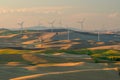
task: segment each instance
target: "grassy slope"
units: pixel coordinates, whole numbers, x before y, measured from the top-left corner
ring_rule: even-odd
[[[15,61],[25,61],[26,59],[26,57],[31,57],[32,59],[33,57],[33,55],[29,55],[31,54],[27,55],[24,59],[23,55],[26,53],[39,54],[43,53],[48,54],[63,53],[74,54],[78,55],[85,54],[89,55],[96,61],[94,62],[98,62],[102,60],[113,61],[120,61],[120,51],[118,50],[89,50],[85,49],[77,50],[51,50],[53,49],[49,50],[42,50],[44,51],[38,50],[33,51],[31,50],[21,50],[7,49],[0,49],[0,62]],[[18,58],[18,56],[23,56],[20,58]],[[43,58],[46,58],[42,56],[41,55],[43,61]],[[36,58],[35,61],[36,59],[37,61],[37,57],[35,57],[33,58]],[[6,55],[6,59],[5,57]],[[11,55],[11,59],[10,57]]]

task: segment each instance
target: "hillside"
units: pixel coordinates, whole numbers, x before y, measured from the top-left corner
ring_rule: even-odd
[[[54,30],[52,31],[54,32],[50,32],[50,30],[46,30],[36,31],[37,30],[24,31],[24,34],[19,34],[19,31],[9,31],[5,32],[8,34],[4,35],[1,35],[4,33],[1,33],[0,40],[0,47],[3,48],[9,47],[10,48],[15,47],[30,48],[30,49],[37,48],[49,48],[66,49],[72,49],[87,48],[99,46],[112,45],[118,45],[116,44],[120,43],[120,37],[115,34],[100,34],[99,37],[100,42],[99,40],[98,42],[98,34],[87,32],[79,32],[71,30],[70,29],[69,36],[69,41],[68,38],[68,34],[67,30],[63,29],[56,29]]]

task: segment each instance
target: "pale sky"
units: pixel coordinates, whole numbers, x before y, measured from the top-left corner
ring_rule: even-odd
[[[67,25],[71,27],[77,28],[81,28],[78,26],[80,26],[77,22],[85,18],[84,28],[85,30],[92,29],[118,29],[120,26],[120,0],[0,0],[0,27],[9,28],[15,28],[19,27],[17,24],[18,22],[23,21],[25,22],[24,26],[27,27],[39,25],[41,23],[42,25],[49,26],[48,22],[49,23],[51,21],[56,20],[55,24],[53,25],[57,26],[55,27],[60,26],[60,21],[61,21],[63,26]]]

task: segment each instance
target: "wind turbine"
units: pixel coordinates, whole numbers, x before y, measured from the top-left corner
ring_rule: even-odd
[[[19,25],[21,29],[20,34],[23,34],[23,26],[24,22],[23,21],[17,24]]]
[[[100,40],[100,32],[98,30],[97,35],[97,39],[99,43]]]
[[[41,30],[42,23],[40,21],[38,24],[39,29],[38,30],[39,33]]]
[[[67,26],[67,40],[70,40],[70,31],[68,27],[68,24]]]
[[[42,29],[41,30],[42,23],[40,21],[38,25],[39,26],[39,30],[40,36],[38,39],[41,45],[42,48],[43,46],[43,36],[42,38],[43,31],[41,31]]]
[[[62,21],[60,19],[59,23],[59,27],[62,28],[63,24],[62,26]]]
[[[54,20],[48,23],[51,25],[51,32],[53,32],[54,24],[56,20]]]
[[[77,22],[81,25],[81,31],[83,31],[84,26],[85,18]]]

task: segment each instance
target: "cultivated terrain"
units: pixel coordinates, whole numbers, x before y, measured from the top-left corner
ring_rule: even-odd
[[[23,34],[20,34],[20,31],[13,31],[5,29],[4,30],[0,30],[0,80],[120,80],[119,71],[120,73],[120,35],[118,34],[112,34],[114,33],[109,34],[101,33],[98,38],[98,34],[96,33],[85,32],[81,32],[70,30],[69,35],[66,29],[57,29],[52,32],[49,30],[30,30],[26,31],[25,30]]]

